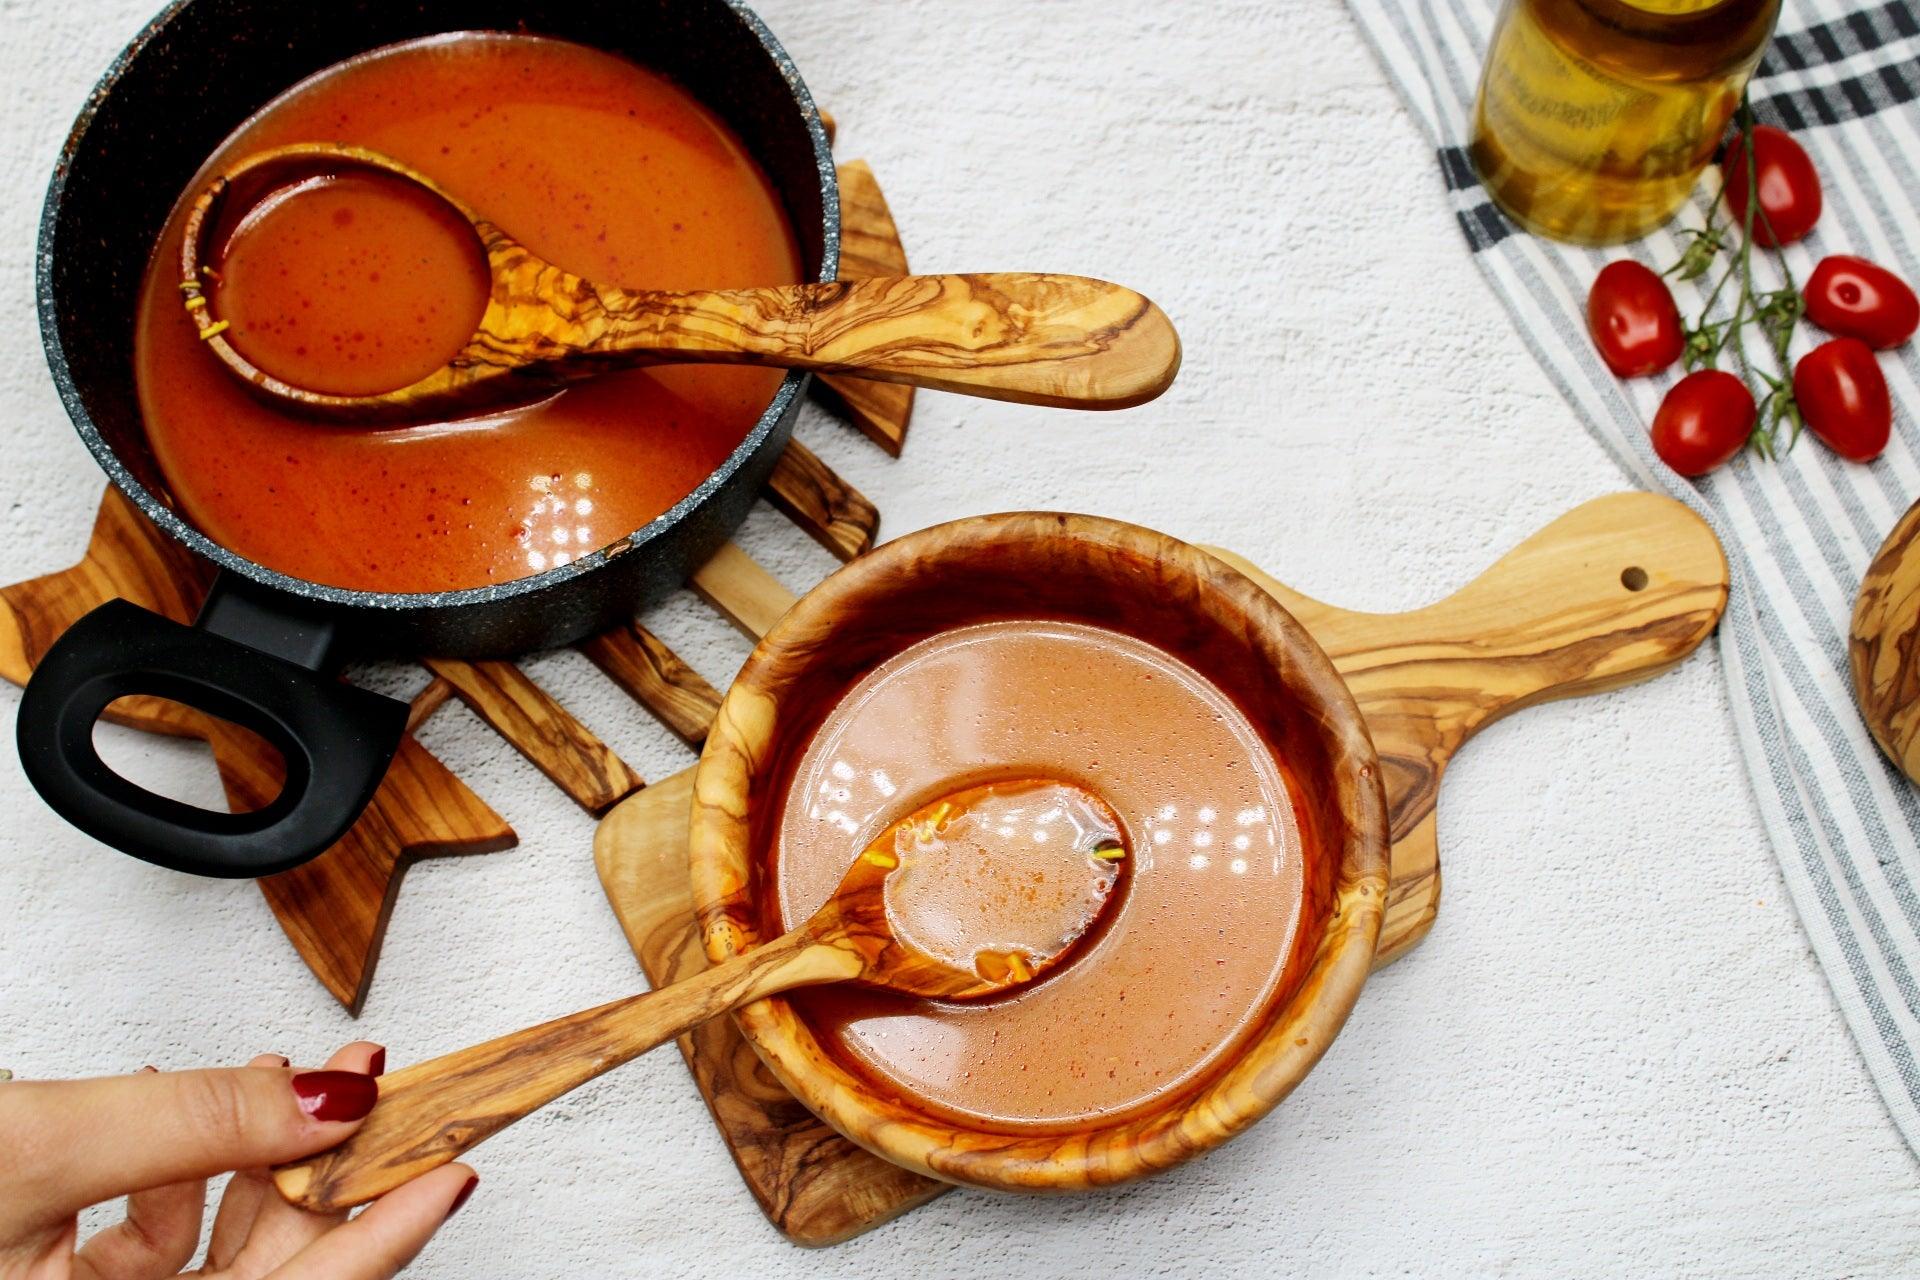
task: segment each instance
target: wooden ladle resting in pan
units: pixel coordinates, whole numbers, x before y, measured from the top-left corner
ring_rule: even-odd
[[[379,153],[340,144],[305,144],[256,153],[212,180],[193,204],[183,238],[181,287],[188,311],[216,357],[260,394],[315,416],[358,422],[422,419],[526,401],[564,382],[637,365],[692,362],[761,365],[846,374],[1008,401],[1089,409],[1120,409],[1152,400],[1171,384],[1182,358],[1177,333],[1160,308],[1133,290],[1085,277],[1028,273],[917,276],[695,292],[625,290],[594,284],[547,262],[423,175]],[[409,385],[373,394],[334,394],[296,386],[247,359],[226,337],[212,263],[247,210],[314,179],[369,173],[415,185],[445,203],[477,236],[490,280],[489,297],[465,346],[448,363]]]
[[[274,1171],[284,1197],[315,1212],[360,1204],[453,1159],[495,1132],[574,1088],[722,1013],[776,993],[810,985],[849,982],[927,998],[966,999],[1001,993],[1034,980],[1075,953],[1116,899],[1127,850],[1122,825],[1102,800],[1077,786],[1047,779],[1022,779],[971,786],[922,807],[890,826],[858,856],[831,898],[803,925],[759,948],[666,988],[616,1001],[394,1072],[380,1079],[378,1103],[359,1130],[338,1148]],[[992,882],[1018,875],[1020,894],[992,893]]]

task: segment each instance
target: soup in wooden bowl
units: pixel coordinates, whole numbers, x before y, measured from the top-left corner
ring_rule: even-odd
[[[1053,777],[1097,793],[1125,825],[1127,865],[1101,929],[1069,964],[1008,999],[961,1004],[819,990],[766,1000],[737,1015],[746,1037],[795,1095],[851,1139],[898,1163],[945,1180],[1007,1190],[1068,1191],[1153,1173],[1212,1148],[1266,1114],[1307,1073],[1342,1024],[1369,969],[1380,924],[1388,864],[1388,828],[1378,764],[1359,711],[1328,659],[1283,608],[1242,575],[1188,544],[1135,526],[1083,516],[1024,513],[969,519],[906,536],[847,566],[809,594],[767,634],[728,693],[697,772],[691,831],[693,887],[709,955],[717,962],[781,933],[830,893],[846,847],[954,786],[1018,776]],[[982,863],[988,904],[1015,920],[1035,887],[1011,859]],[[1052,815],[1008,812],[1004,825],[1043,827]]]

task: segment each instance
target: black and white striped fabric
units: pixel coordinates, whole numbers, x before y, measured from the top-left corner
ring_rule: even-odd
[[[1718,180],[1710,173],[1673,225],[1627,247],[1602,251],[1557,245],[1519,231],[1486,199],[1465,154],[1478,75],[1498,0],[1349,0],[1361,28],[1437,150],[1440,172],[1467,243],[1532,351],[1601,444],[1640,485],[1686,500],[1715,527],[1734,567],[1735,589],[1718,641],[1752,784],[1802,922],[1889,1109],[1911,1146],[1920,1149],[1920,794],[1880,757],[1855,710],[1847,670],[1847,627],[1859,579],[1882,538],[1920,490],[1920,352],[1913,344],[1881,357],[1897,409],[1892,443],[1870,467],[1843,462],[1808,437],[1777,463],[1747,455],[1695,485],[1679,478],[1656,460],[1646,426],[1676,374],[1622,383],[1600,361],[1584,330],[1584,298],[1600,266],[1628,253],[1660,270],[1681,254],[1678,228],[1701,225]],[[1823,179],[1826,211],[1813,234],[1785,252],[1799,281],[1828,253],[1857,253],[1920,283],[1920,13],[1905,3],[1787,0],[1776,37],[1749,90],[1760,119],[1791,129],[1810,152]],[[1780,286],[1774,254],[1755,252],[1756,288]],[[1683,314],[1695,314],[1704,300],[1692,284],[1676,287]],[[1821,337],[1804,324],[1794,346],[1796,358]],[[1764,366],[1765,349],[1756,339],[1749,349]]]

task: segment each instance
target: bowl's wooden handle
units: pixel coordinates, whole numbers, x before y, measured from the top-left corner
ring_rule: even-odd
[[[1181,362],[1180,342],[1172,323],[1153,302],[1129,288],[1083,277],[1030,272],[881,278],[730,291],[680,293],[597,291],[597,306],[584,312],[573,355],[654,357],[693,362],[765,363],[1024,403],[1084,409],[1124,409],[1155,398],[1172,383]]]
[[[1439,893],[1435,810],[1440,780],[1449,760],[1476,731],[1508,712],[1537,702],[1587,694],[1649,678],[1685,658],[1711,633],[1727,603],[1728,563],[1714,534],[1698,516],[1673,499],[1645,493],[1622,493],[1590,501],[1547,525],[1455,594],[1422,609],[1396,614],[1358,613],[1328,605],[1296,592],[1232,553],[1215,552],[1269,590],[1314,635],[1345,678],[1366,719],[1383,767],[1393,842],[1392,883],[1376,963],[1387,963],[1417,942],[1434,920]]]
[[[322,1213],[359,1205],[456,1158],[492,1134],[586,1082],[732,1008],[793,987],[846,979],[859,971],[859,960],[845,948],[817,943],[798,930],[759,949],[660,990],[612,1002],[397,1071],[381,1079],[379,1101],[362,1126],[342,1144],[319,1155],[276,1168],[273,1176],[282,1196],[301,1207]]]
[[[1396,720],[1419,729],[1436,761],[1443,762],[1473,733],[1503,714],[1537,702],[1592,693],[1648,678],[1682,660],[1712,632],[1724,608],[1729,588],[1728,562],[1712,530],[1683,504],[1657,494],[1623,493],[1588,501],[1534,534],[1457,592],[1425,608],[1394,614],[1358,613],[1321,604],[1254,570],[1258,580],[1307,627],[1340,669],[1379,739],[1383,723]]]

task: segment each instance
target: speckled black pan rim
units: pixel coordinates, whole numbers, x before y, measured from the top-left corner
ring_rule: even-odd
[[[803,392],[810,375],[795,371],[785,377],[751,431],[727,459],[677,504],[622,540],[556,568],[501,584],[428,593],[371,592],[325,585],[286,575],[234,553],[185,521],[134,477],[94,424],[71,373],[58,323],[52,272],[55,230],[69,167],[98,110],[148,43],[194,0],[173,0],[122,50],[96,84],[73,125],[51,179],[39,227],[36,267],[36,301],[44,346],[56,390],[78,434],[112,482],[168,535],[219,567],[279,591],[324,604],[392,612],[437,611],[489,604],[556,590],[586,576],[614,558],[640,553],[701,507],[754,457]],[[789,88],[813,144],[823,222],[818,280],[825,282],[838,278],[841,231],[837,177],[830,147],[813,98],[793,61],[761,18],[743,0],[721,0],[754,37]]]

